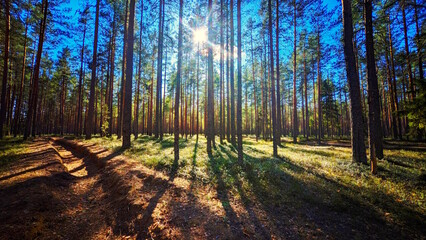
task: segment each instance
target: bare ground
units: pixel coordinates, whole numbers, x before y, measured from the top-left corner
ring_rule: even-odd
[[[265,206],[253,196],[245,196],[242,190],[238,196],[228,191],[222,181],[220,172],[216,173],[217,184],[204,184],[176,177],[177,162],[169,175],[149,169],[134,161],[122,156],[120,151],[116,152],[107,151],[97,145],[83,145],[79,142],[60,139],[43,138],[35,140],[30,146],[31,153],[25,155],[11,165],[9,171],[0,173],[0,239],[162,239],[319,239],[398,238],[402,239],[416,236],[376,219],[366,219],[319,206],[303,203],[301,209],[287,206]],[[425,237],[420,233],[420,238]]]

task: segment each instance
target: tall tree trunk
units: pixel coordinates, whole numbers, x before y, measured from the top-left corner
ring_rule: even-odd
[[[229,44],[230,46],[229,39],[229,10],[227,6],[226,15],[226,65],[226,76],[227,96],[227,126],[226,130],[227,134],[227,141],[231,143],[231,130],[230,132],[231,126],[231,121],[230,100],[230,63]],[[226,6],[230,5],[229,4],[229,1],[228,0]]]
[[[372,24],[372,4],[371,0],[364,0],[364,7],[366,43],[366,47],[367,69],[368,77],[367,81],[368,85],[368,95],[369,109],[368,113],[369,117],[368,119],[369,131],[369,142],[370,152],[371,170],[373,174],[377,174],[377,168],[376,155],[379,159],[383,158],[382,135],[382,131],[380,118],[380,114],[378,82],[376,73],[376,69],[374,53],[373,27]]]
[[[213,55],[212,46],[208,44],[208,113],[207,118],[208,116],[207,143],[207,152],[211,157],[212,153],[212,149],[214,134],[214,94],[213,71]],[[211,14],[212,8],[212,0],[208,0],[208,41],[211,42],[213,41],[212,22],[212,18]],[[231,4],[233,3],[233,0],[231,0]],[[232,4],[231,9],[233,8]],[[232,83],[232,77],[231,80]],[[232,27],[232,22],[231,25]]]
[[[270,63],[269,64],[270,68],[271,90],[272,106],[271,110],[272,114],[272,120],[273,142],[273,155],[274,157],[278,157],[277,145],[278,145],[277,119],[276,112],[277,108],[276,107],[276,103],[274,77],[274,61],[273,40],[272,18],[272,1],[270,0],[268,2],[268,14],[269,18],[268,22],[269,38]]]
[[[197,87],[196,85],[197,91],[197,124],[196,122],[197,127],[195,128],[197,128],[196,132],[197,136],[196,136],[198,141],[199,129],[200,131],[199,122],[199,80],[200,82],[199,74],[200,68],[199,64],[200,52],[200,47],[198,42],[197,47],[197,71],[196,75],[197,81]]]
[[[409,84],[410,91],[409,98],[410,101],[414,101],[413,100],[416,96],[414,85],[413,75],[411,67],[411,63],[409,47],[408,42],[407,30],[406,15],[405,10],[406,4],[405,0],[403,0],[401,4],[402,5],[401,7],[403,19],[404,40],[405,44],[405,48],[407,65],[408,70]]]
[[[257,104],[256,88],[255,69],[254,55],[253,38],[253,29],[254,27],[252,22],[252,25],[250,29],[250,35],[251,51],[252,69],[253,90],[254,105],[255,111],[255,122],[254,126],[255,130],[256,141],[258,141],[259,135],[259,122]]]
[[[82,110],[83,98],[83,94],[82,92],[84,87],[83,86],[83,74],[84,54],[85,41],[86,29],[86,22],[84,22],[83,38],[83,42],[81,51],[80,62],[79,82],[78,89],[78,94],[77,113],[76,128],[75,135],[79,135],[81,134],[82,122]]]
[[[304,38],[304,50],[303,55],[304,67],[303,65],[304,73],[304,89],[305,107],[305,120],[306,118],[305,124],[306,140],[309,140],[309,117],[308,110],[307,91],[307,81],[306,62],[306,50],[305,43],[306,45],[306,41]],[[302,110],[303,112],[303,109]]]
[[[279,63],[280,65],[279,52],[279,32],[280,34],[279,25],[279,0],[276,0],[276,100],[276,106],[273,111],[276,111],[276,130],[275,130],[277,145],[281,145],[281,120],[280,101],[281,98],[280,93],[280,68]]]
[[[27,139],[32,131],[31,125],[35,125],[31,123],[34,122],[37,108],[38,90],[39,79],[40,69],[41,57],[43,48],[45,28],[46,28],[46,24],[48,5],[48,0],[47,0],[42,3],[42,10],[44,7],[43,14],[43,18],[40,22],[39,36],[38,47],[35,66],[34,67],[33,79],[32,88],[30,96],[28,109],[26,122],[26,126],[24,134],[24,139]],[[35,128],[35,126],[32,127]]]
[[[424,76],[422,58],[422,54],[423,44],[421,36],[422,33],[420,32],[419,28],[418,9],[420,5],[417,5],[417,1],[415,0],[414,1],[415,15],[416,29],[417,47],[418,62],[419,72],[419,78],[422,82],[424,80]]]
[[[163,22],[162,23],[163,8],[163,1],[165,0],[160,0],[159,11],[159,24],[158,28],[159,33],[158,40],[157,64],[157,74],[156,97],[156,108],[155,127],[154,132],[155,138],[160,138],[161,141],[163,135],[159,132],[162,132],[162,97],[162,66],[163,32],[162,28]]]
[[[231,33],[230,40],[230,49],[231,53],[230,58],[230,90],[231,98],[230,96],[231,111],[231,115],[229,120],[231,121],[230,125],[231,131],[230,130],[231,138],[231,142],[234,146],[236,145],[235,132],[235,98],[234,100],[235,95],[234,90],[235,90],[234,85],[234,20],[233,14],[234,10],[234,1],[232,0],[230,2],[230,35]]]
[[[23,99],[24,85],[25,80],[26,60],[27,40],[27,38],[29,19],[30,12],[28,10],[25,25],[25,31],[24,44],[23,48],[24,50],[22,64],[22,70],[21,81],[19,87],[19,94],[17,102],[17,105],[15,109],[14,130],[14,137],[16,137],[18,133],[19,129],[20,116],[21,112],[21,107]],[[0,129],[2,129],[1,126]]]
[[[94,114],[95,92],[96,78],[97,56],[97,49],[98,39],[99,17],[99,8],[100,0],[97,0],[96,5],[96,13],[95,24],[94,41],[93,54],[92,69],[91,80],[90,91],[88,115],[86,126],[86,139],[91,139],[91,137],[93,130],[94,121]]]
[[[132,109],[132,95],[133,61],[134,32],[135,8],[135,0],[130,0],[129,19],[128,29],[127,33],[126,56],[127,60],[126,61],[126,79],[124,87],[124,94],[125,92],[124,100],[124,104],[122,109],[123,111],[123,126],[122,131],[123,135],[122,144],[122,148],[126,148],[130,147],[131,143],[131,131]]]
[[[388,26],[389,42],[390,62],[391,64],[392,84],[394,91],[395,106],[396,114],[395,112],[398,130],[398,136],[399,140],[402,140],[402,128],[401,119],[399,116],[399,108],[397,91],[396,84],[396,78],[395,65],[393,53],[392,34],[391,28],[390,25],[390,19],[388,16],[388,22],[389,20]]]
[[[113,99],[114,87],[115,67],[115,41],[116,37],[115,28],[116,24],[115,22],[116,16],[115,3],[114,6],[114,15],[112,25],[112,29],[111,50],[111,55],[110,80],[109,101],[108,105],[109,107],[109,117],[108,121],[109,125],[109,136],[112,136],[113,130],[113,115],[114,117],[113,110]]]
[[[127,42],[128,14],[129,0],[124,0],[126,1],[126,5],[124,19],[124,26],[123,47],[122,68],[121,85],[120,96],[118,100],[119,102],[120,108],[118,108],[118,119],[117,138],[120,139],[122,134],[123,117],[123,113],[125,90],[125,84],[126,76],[125,78],[126,68],[126,63],[127,57],[126,59],[127,45],[126,46]]]
[[[356,63],[353,45],[353,26],[352,17],[351,0],[342,0],[343,24],[344,51],[345,55],[346,71],[348,82],[350,98],[351,136],[352,156],[352,160],[355,162],[367,163],[366,152],[364,141],[364,137],[362,113],[360,89],[358,74],[356,70]]]
[[[395,140],[398,136],[398,127],[396,114],[396,105],[394,95],[395,97],[394,93],[395,89],[393,89],[392,81],[392,77],[390,67],[389,56],[388,50],[385,51],[386,67],[387,75],[388,87],[390,103],[391,110],[390,111],[392,116],[391,121],[391,126],[393,133],[393,137]]]
[[[178,50],[178,57],[177,70],[176,85],[175,106],[174,132],[174,160],[176,164],[179,159],[179,111],[180,89],[181,74],[182,64],[182,51],[183,51],[182,47],[183,23],[182,25],[183,11],[183,0],[179,0],[179,17]]]
[[[242,143],[243,145],[242,132],[242,70],[241,47],[242,49],[241,36],[241,0],[237,0],[237,38],[238,50],[237,52],[238,58],[237,73],[238,71],[237,88],[237,124],[238,146],[238,161],[240,165],[243,163],[243,148]]]
[[[135,108],[134,127],[134,131],[135,139],[139,138],[138,137],[139,129],[139,121],[138,123],[139,118],[140,98],[140,89],[142,70],[142,43],[143,23],[143,13],[144,9],[143,0],[141,0],[141,12],[140,27],[139,38],[138,59],[138,76],[136,93],[135,102]]]
[[[10,36],[10,2],[9,0],[5,0],[5,15],[6,13],[5,22],[5,28],[4,45],[5,43],[4,52],[4,60],[2,85],[0,113],[0,139],[2,139],[4,134],[3,130],[3,126],[6,116],[6,91],[8,75],[9,50]]]
[[[219,116],[220,120],[219,127],[220,143],[223,144],[224,134],[224,108],[223,95],[224,75],[224,46],[223,25],[223,20],[224,22],[223,15],[223,0],[221,0],[220,3],[220,111]]]
[[[321,144],[321,139],[323,135],[322,126],[322,114],[321,95],[321,89],[322,81],[320,59],[321,59],[320,44],[320,31],[318,27],[317,32],[317,78],[318,98],[318,129],[317,127],[318,135],[318,144]]]
[[[296,87],[296,73],[297,69],[296,66],[297,62],[296,57],[297,59],[296,44],[296,29],[297,23],[296,14],[296,0],[293,0],[293,51],[293,55],[294,53],[293,60],[293,122],[292,120],[293,130],[292,134],[293,138],[293,142],[296,143],[297,141],[297,132],[298,128],[297,121],[297,99],[296,92],[297,94]]]

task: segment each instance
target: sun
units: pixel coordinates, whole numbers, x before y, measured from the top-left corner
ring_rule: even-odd
[[[193,39],[194,43],[203,43],[207,42],[207,28],[203,27],[201,28],[195,29],[193,32]]]

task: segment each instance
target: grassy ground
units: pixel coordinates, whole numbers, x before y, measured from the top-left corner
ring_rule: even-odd
[[[18,159],[21,155],[26,153],[28,151],[27,146],[29,145],[28,142],[25,142],[21,139],[16,139],[8,137],[3,138],[5,139],[0,140],[0,171],[2,171],[7,168],[10,164]]]
[[[285,206],[291,206],[291,210],[295,211],[314,206],[357,219],[368,228],[369,218],[373,222],[380,222],[424,237],[424,226],[426,210],[425,198],[426,190],[426,153],[421,150],[384,150],[385,159],[378,161],[379,171],[375,177],[369,173],[369,166],[352,163],[350,148],[346,147],[326,146],[286,143],[278,149],[279,158],[272,158],[272,143],[261,140],[257,142],[251,137],[244,138],[244,166],[238,166],[236,150],[229,143],[219,144],[219,139],[216,139],[216,146],[212,158],[208,157],[206,150],[206,139],[200,135],[199,141],[194,137],[180,140],[180,157],[176,175],[192,180],[194,184],[215,184],[219,187],[225,188],[244,202],[257,201],[266,207],[274,207],[276,211]],[[155,170],[170,172],[173,167],[173,136],[166,136],[160,141],[148,136],[142,136],[132,142],[132,147],[123,153],[128,156]],[[88,141],[116,151],[121,147],[121,141],[115,138],[94,138]]]
[[[311,142],[290,143],[290,139],[283,139],[283,146],[278,149],[279,158],[272,158],[272,142],[261,140],[257,141],[252,137],[244,137],[244,165],[237,165],[237,151],[228,141],[220,145],[217,137],[213,156],[209,157],[206,151],[206,139],[201,134],[198,141],[195,136],[180,140],[180,161],[173,162],[173,136],[166,135],[162,141],[144,135],[132,141],[132,146],[122,153],[148,167],[190,181],[191,191],[202,202],[212,204],[219,200],[219,208],[227,212],[224,221],[234,222],[234,226],[247,221],[247,217],[251,218],[256,230],[260,229],[264,232],[257,236],[269,237],[268,230],[279,236],[290,229],[295,228],[294,233],[285,236],[298,236],[304,238],[347,238],[348,234],[354,239],[373,238],[393,238],[402,239],[411,238],[424,239],[426,235],[424,224],[426,220],[426,206],[425,201],[426,187],[426,145],[422,143],[387,141],[384,159],[378,162],[379,170],[376,176],[370,175],[369,166],[352,163],[350,149],[347,141],[329,141],[319,147]],[[9,165],[21,156],[28,154],[30,141],[25,142],[21,140],[7,138],[0,142],[0,172],[6,171]],[[80,140],[90,145],[93,143],[121,154],[121,140],[114,138],[95,137],[90,140]],[[244,215],[240,209],[245,209],[248,215]],[[265,227],[263,221],[269,222]]]

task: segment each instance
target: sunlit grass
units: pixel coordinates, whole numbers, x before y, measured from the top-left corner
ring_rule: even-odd
[[[20,158],[21,156],[27,152],[28,152],[27,146],[30,145],[26,142],[19,138],[13,138],[6,136],[4,139],[0,140],[0,171],[2,171],[6,169],[8,165]]]
[[[244,151],[245,157],[243,166],[237,165],[237,153],[235,148],[225,140],[223,145],[219,144],[219,137],[216,138],[216,146],[213,153],[213,158],[209,158],[206,149],[206,138],[201,134],[197,142],[195,136],[180,139],[180,159],[178,165],[178,176],[193,180],[195,184],[216,184],[226,188],[235,193],[236,197],[243,199],[255,199],[265,205],[280,207],[290,205],[295,208],[306,207],[306,203],[318,206],[325,206],[339,212],[346,212],[356,216],[361,216],[366,214],[395,223],[419,225],[426,214],[425,199],[425,180],[426,156],[425,152],[405,150],[385,150],[385,159],[378,162],[379,172],[376,176],[370,175],[369,166],[351,162],[351,149],[347,147],[323,146],[311,146],[303,144],[284,143],[278,150],[279,158],[272,158],[272,142],[261,140],[257,141],[252,137],[244,137]],[[166,173],[171,171],[173,163],[173,136],[165,135],[163,141],[147,136],[142,136],[132,142],[132,147],[124,151],[124,154],[139,161],[146,166]],[[94,138],[88,142],[99,144],[109,149],[116,150],[120,148],[121,140],[114,138]]]

